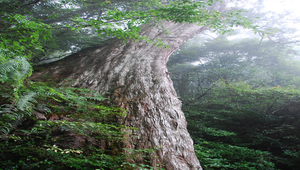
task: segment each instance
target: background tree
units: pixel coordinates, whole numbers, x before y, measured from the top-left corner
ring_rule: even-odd
[[[196,142],[196,153],[205,169],[270,169],[274,167],[278,169],[297,169],[299,154],[298,116],[299,88],[299,51],[292,46],[296,43],[276,43],[271,39],[263,39],[243,38],[230,40],[226,37],[220,36],[214,39],[203,41],[203,37],[195,39],[188,43],[171,57],[168,66],[175,87],[183,101],[183,110],[187,118],[189,131]],[[284,37],[280,34],[276,38],[276,33],[273,38],[278,40]],[[182,89],[188,90],[181,92]]]

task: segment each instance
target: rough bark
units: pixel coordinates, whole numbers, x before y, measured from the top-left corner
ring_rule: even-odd
[[[157,164],[163,165],[167,169],[176,169],[180,170],[191,169],[202,169],[194,152],[193,142],[187,130],[187,123],[181,108],[181,101],[178,99],[171,80],[166,66],[168,58],[181,44],[206,28],[195,25],[183,24],[177,24],[169,22],[164,22],[164,27],[168,29],[171,34],[167,35],[162,31],[153,26],[143,28],[142,33],[152,39],[160,39],[166,44],[170,46],[170,49],[153,47],[153,45],[142,42],[137,42],[131,41],[125,44],[120,40],[113,39],[108,41],[105,45],[88,49],[68,57],[60,61],[49,64],[44,71],[35,73],[32,78],[50,75],[59,80],[72,80],[72,86],[81,87],[92,89],[97,91],[104,95],[109,91],[109,96],[116,105],[129,111],[125,119],[125,125],[135,127],[140,129],[130,132],[132,137],[124,141],[124,147],[132,149],[138,149],[160,147],[152,157],[151,163],[153,167]]]
[[[151,162],[152,166],[159,164],[165,168],[171,170],[202,169],[198,160],[194,153],[193,142],[187,130],[187,124],[184,114],[181,109],[181,101],[178,99],[168,72],[166,65],[169,57],[173,51],[179,48],[181,44],[206,28],[197,25],[183,24],[177,24],[170,22],[164,22],[164,27],[171,33],[167,35],[162,31],[153,26],[145,26],[142,30],[142,34],[152,39],[160,39],[166,44],[170,46],[170,49],[154,47],[150,44],[143,42],[138,42],[130,41],[125,44],[120,40],[114,39],[110,40],[104,45],[98,47],[90,48],[68,57],[60,61],[49,64],[45,66],[45,70],[35,73],[32,78],[41,78],[45,75],[50,75],[58,80],[63,80],[68,79],[73,80],[71,86],[89,88],[97,91],[104,95],[109,94],[110,99],[118,106],[129,111],[123,124],[137,128],[140,130],[130,131],[131,137],[124,141],[124,147],[132,149],[138,149],[159,147],[158,151],[152,155]]]

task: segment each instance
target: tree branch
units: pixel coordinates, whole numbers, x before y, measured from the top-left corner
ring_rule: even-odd
[[[34,4],[36,4],[40,2],[40,0],[35,0],[35,1],[30,3],[19,6],[19,7],[23,7],[28,6]]]
[[[212,88],[216,86],[216,84],[214,84],[202,94],[196,99],[198,100],[205,96]]]

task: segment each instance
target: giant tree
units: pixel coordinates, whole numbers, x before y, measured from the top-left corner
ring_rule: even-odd
[[[123,147],[130,149],[159,148],[151,155],[150,162],[155,168],[157,164],[167,169],[202,169],[194,153],[193,143],[186,129],[186,121],[181,108],[181,103],[177,96],[172,84],[166,65],[169,56],[185,41],[204,30],[210,28],[226,33],[236,24],[240,24],[246,27],[252,27],[251,23],[237,12],[223,13],[226,9],[225,4],[217,3],[213,5],[211,1],[199,1],[193,2],[185,0],[181,1],[167,1],[163,3],[155,1],[148,1],[140,3],[117,1],[103,1],[97,9],[93,1],[87,1],[88,7],[96,9],[87,11],[76,1],[53,2],[49,1],[3,1],[13,9],[18,9],[16,13],[9,8],[3,11],[4,16],[1,20],[1,35],[5,41],[1,45],[1,49],[7,58],[13,58],[12,54],[22,54],[36,61],[37,50],[44,52],[48,45],[63,35],[72,31],[84,31],[88,34],[103,36],[107,39],[97,45],[93,44],[92,47],[84,49],[79,45],[80,51],[61,60],[45,65],[39,66],[41,71],[34,73],[32,80],[41,80],[50,75],[58,84],[62,85],[66,83],[70,86],[88,88],[100,93],[108,98],[110,104],[127,110],[127,116],[120,120],[125,126],[138,128],[134,130],[123,129],[127,132],[127,136],[123,142]],[[49,18],[54,12],[63,10],[72,11],[68,13],[62,12],[61,19],[57,18]],[[79,44],[66,40],[67,44],[72,48]],[[135,160],[128,160],[137,163],[146,161],[142,157]],[[153,43],[160,46],[164,48],[153,47]],[[69,9],[73,2],[76,7]],[[73,17],[78,10],[81,14]],[[50,37],[39,35],[37,31]],[[52,12],[44,13],[52,8]],[[66,31],[57,31],[59,28]]]

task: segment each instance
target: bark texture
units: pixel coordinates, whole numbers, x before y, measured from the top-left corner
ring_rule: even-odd
[[[166,35],[163,31],[153,26],[144,26],[142,30],[142,34],[152,39],[161,39],[164,43],[169,45],[170,49],[153,47],[153,45],[142,42],[138,42],[130,41],[125,44],[120,40],[113,39],[108,41],[105,45],[84,50],[57,62],[46,65],[44,71],[36,72],[32,78],[41,78],[45,75],[50,75],[59,80],[69,79],[74,81],[70,85],[77,87],[89,88],[97,91],[104,95],[109,94],[110,99],[118,106],[129,111],[125,119],[125,125],[138,128],[140,130],[130,131],[129,133],[131,137],[124,142],[124,147],[132,149],[138,149],[159,147],[158,151],[151,156],[151,162],[152,166],[160,165],[169,170],[173,170],[202,169],[198,160],[194,153],[193,142],[187,130],[187,124],[184,114],[181,109],[181,102],[178,98],[166,66],[169,57],[173,51],[179,48],[181,44],[207,28],[196,25],[184,24],[177,24],[170,22],[163,22],[164,26],[170,34]]]
[[[187,130],[187,124],[184,114],[181,109],[181,101],[178,99],[166,66],[169,57],[181,44],[206,28],[195,25],[183,24],[177,24],[169,22],[164,22],[164,26],[171,33],[167,35],[162,31],[153,26],[144,26],[142,34],[148,36],[152,39],[160,39],[166,44],[170,45],[170,49],[154,47],[150,44],[143,42],[137,42],[131,41],[125,44],[122,41],[114,39],[108,41],[105,45],[88,49],[68,57],[60,61],[49,64],[44,71],[38,72],[33,75],[33,78],[41,77],[45,75],[50,75],[59,80],[64,80],[68,79],[73,81],[71,85],[77,87],[82,87],[92,89],[97,91],[104,95],[108,95],[116,105],[129,111],[125,119],[125,125],[135,127],[140,130],[130,131],[131,137],[124,142],[124,147],[132,149],[138,149],[159,147],[158,151],[152,155],[151,162],[152,166],[159,164],[168,170],[202,169],[198,160],[194,153],[193,142]]]

